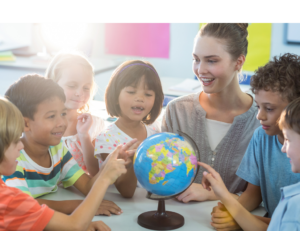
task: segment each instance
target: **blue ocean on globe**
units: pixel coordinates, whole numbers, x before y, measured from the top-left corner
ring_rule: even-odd
[[[141,143],[136,152],[134,158],[134,170],[137,178],[140,183],[147,191],[160,196],[173,196],[183,191],[191,184],[195,177],[197,168],[197,158],[194,150],[190,143],[183,137],[177,134],[169,133],[157,133],[147,138]]]

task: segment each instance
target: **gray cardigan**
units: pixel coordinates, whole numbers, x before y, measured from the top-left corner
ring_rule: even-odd
[[[200,152],[200,157],[201,161],[214,167],[217,172],[219,172],[226,186],[231,193],[237,193],[245,190],[247,183],[235,174],[244,155],[254,131],[260,124],[256,117],[257,111],[254,100],[250,109],[246,112],[235,117],[233,122],[229,130],[217,146],[215,150],[211,150],[206,129],[206,113],[199,102],[200,91],[199,93],[197,93],[177,98],[168,104],[162,121],[162,132],[168,132],[177,133],[177,130],[180,130],[193,138],[197,145]],[[201,183],[203,173],[204,169],[201,167],[197,176],[196,175],[195,183]]]

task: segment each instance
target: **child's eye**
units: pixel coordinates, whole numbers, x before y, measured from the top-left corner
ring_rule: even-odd
[[[153,95],[151,94],[145,94],[147,97],[151,97]]]
[[[258,105],[254,106],[258,109],[260,109],[260,107]]]
[[[76,86],[72,85],[68,85],[69,88],[74,88]]]
[[[216,63],[217,61],[212,60],[208,60],[209,63]]]
[[[136,93],[133,91],[127,91],[127,93],[132,94]]]
[[[55,115],[52,115],[47,118],[50,118],[51,119],[55,117]]]
[[[196,62],[200,62],[200,59],[196,58],[191,59]]]
[[[65,112],[61,114],[63,117],[67,115],[67,113]]]
[[[266,108],[266,111],[270,112],[274,110],[270,108]]]

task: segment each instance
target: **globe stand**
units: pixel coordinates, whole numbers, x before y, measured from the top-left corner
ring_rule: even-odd
[[[148,229],[157,230],[171,230],[179,228],[183,226],[184,224],[184,217],[181,215],[177,213],[169,211],[165,211],[165,200],[161,198],[158,202],[158,207],[157,211],[151,211],[140,214],[138,218],[138,224],[143,227]]]

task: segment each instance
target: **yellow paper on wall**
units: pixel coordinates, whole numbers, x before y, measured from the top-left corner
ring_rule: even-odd
[[[253,72],[259,68],[257,67],[263,66],[270,60],[271,48],[271,34],[272,24],[270,23],[250,23],[247,29],[248,31],[248,52],[246,57],[246,61],[243,66],[243,71],[248,71]],[[200,23],[198,28],[200,28],[207,23]]]
[[[248,53],[246,57],[246,60],[243,66],[243,71],[249,71],[253,72],[258,69],[258,67],[264,66],[270,59],[271,47],[271,36],[272,24],[270,23],[251,23],[248,27]]]

